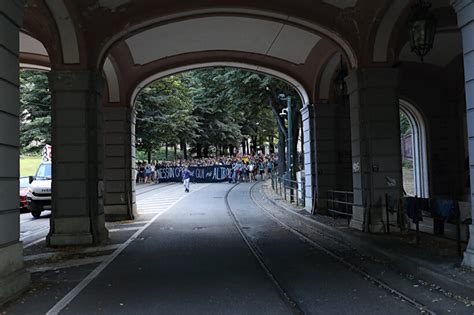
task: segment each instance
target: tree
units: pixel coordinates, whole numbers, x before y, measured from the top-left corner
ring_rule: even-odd
[[[46,73],[41,71],[23,70],[20,74],[20,145],[22,154],[39,154],[44,145],[51,142],[51,94],[48,85],[48,79]]]
[[[211,149],[215,147],[216,155],[228,148],[230,152],[246,138],[252,139],[253,151],[267,139],[279,138],[279,149],[282,171],[285,171],[285,145],[288,132],[285,119],[278,114],[287,106],[278,96],[283,93],[293,97],[294,116],[293,129],[294,138],[298,139],[301,102],[295,90],[286,83],[273,77],[233,68],[208,68],[189,72],[158,81],[143,90],[137,101],[137,133],[139,147],[149,153],[164,144],[173,144],[180,143],[182,148],[189,144],[199,157],[208,155]],[[293,151],[296,157],[297,141],[294,141]]]
[[[227,93],[228,86],[223,75],[225,71],[224,69],[205,69],[207,70],[194,71],[190,74],[192,87],[191,92],[193,104],[193,113],[204,128],[197,133],[196,144],[196,152],[198,156],[208,155],[210,146],[215,146],[217,151],[218,145],[227,146],[231,146],[239,143],[242,137],[239,121],[240,114],[229,100]]]
[[[301,118],[300,111],[302,105],[300,98],[295,89],[285,82],[270,76],[250,72],[236,69],[231,69],[226,74],[228,80],[229,92],[233,100],[242,106],[250,109],[247,118],[248,123],[252,126],[256,126],[255,118],[264,117],[270,109],[273,114],[273,126],[275,121],[278,127],[279,149],[279,172],[282,173],[286,171],[286,157],[285,153],[286,141],[288,134],[287,125],[284,117],[280,116],[280,112],[287,107],[286,101],[283,101],[279,96],[283,94],[292,98],[293,118],[292,124],[293,128],[293,138],[298,139]],[[292,155],[297,157],[297,141],[293,141]],[[266,130],[271,130],[268,124]]]
[[[136,102],[137,114],[137,147],[148,153],[148,158],[150,161],[152,152],[164,145],[178,145],[183,139],[186,141],[193,141],[196,132],[199,128],[198,120],[192,115],[192,105],[190,101],[188,88],[183,82],[182,77],[178,75],[169,77],[155,82],[145,88],[140,94]]]

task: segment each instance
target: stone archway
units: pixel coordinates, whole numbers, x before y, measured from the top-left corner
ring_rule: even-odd
[[[315,161],[313,155],[311,143],[314,143],[312,106],[309,95],[304,86],[294,78],[282,72],[273,69],[251,64],[238,62],[218,61],[214,62],[192,64],[160,72],[157,73],[142,80],[134,89],[130,99],[130,107],[134,108],[135,99],[141,90],[146,86],[154,81],[164,78],[171,75],[187,71],[213,67],[228,67],[241,69],[264,74],[272,76],[286,82],[296,90],[300,96],[303,107],[301,111],[301,116],[303,127],[303,137],[304,141],[303,145],[305,149],[304,155],[305,177],[305,209],[310,213],[313,205],[313,199],[315,180]],[[131,121],[132,125],[135,124],[135,116],[132,109]],[[132,157],[132,166],[135,162]],[[131,145],[134,146],[134,141]]]

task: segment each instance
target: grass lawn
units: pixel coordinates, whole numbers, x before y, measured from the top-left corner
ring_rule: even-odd
[[[37,169],[41,162],[41,157],[24,157],[20,159],[20,175],[21,177],[26,176],[32,176],[36,174]]]

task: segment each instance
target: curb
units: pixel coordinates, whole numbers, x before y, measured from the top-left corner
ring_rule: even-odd
[[[341,241],[349,243],[354,247],[375,256],[381,256],[394,265],[401,272],[414,275],[417,278],[421,279],[462,297],[466,297],[474,301],[474,284],[470,285],[452,278],[443,275],[441,270],[437,270],[421,263],[417,260],[408,256],[400,256],[390,252],[379,246],[368,241],[355,236],[350,235],[333,227],[312,219],[310,214],[304,215],[299,213],[287,206],[278,202],[268,195],[265,189],[261,189],[263,194],[272,204],[293,214],[303,219],[316,227],[324,231],[332,237]]]

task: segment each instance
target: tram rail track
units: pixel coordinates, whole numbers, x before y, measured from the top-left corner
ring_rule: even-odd
[[[304,314],[304,312],[285,290],[278,280],[276,276],[272,273],[270,269],[265,262],[263,255],[259,249],[250,239],[245,233],[240,222],[232,210],[228,199],[229,195],[233,189],[240,184],[236,184],[226,192],[224,199],[228,213],[232,220],[234,225],[249,249],[265,273],[275,286],[282,297],[287,304],[293,311],[296,314]]]
[[[404,301],[409,305],[424,314],[428,314],[432,315],[438,314],[427,306],[397,289],[391,286],[382,280],[370,274],[358,266],[352,263],[334,251],[318,243],[308,235],[292,227],[277,217],[258,202],[254,195],[254,190],[258,182],[250,187],[249,192],[250,198],[252,201],[264,214],[283,228],[296,236],[303,241],[315,248],[325,253],[337,261],[345,266],[350,270],[356,272],[369,281],[382,288],[392,295]],[[327,235],[315,230],[315,232],[327,238]],[[329,238],[333,241],[342,244],[338,239]]]

